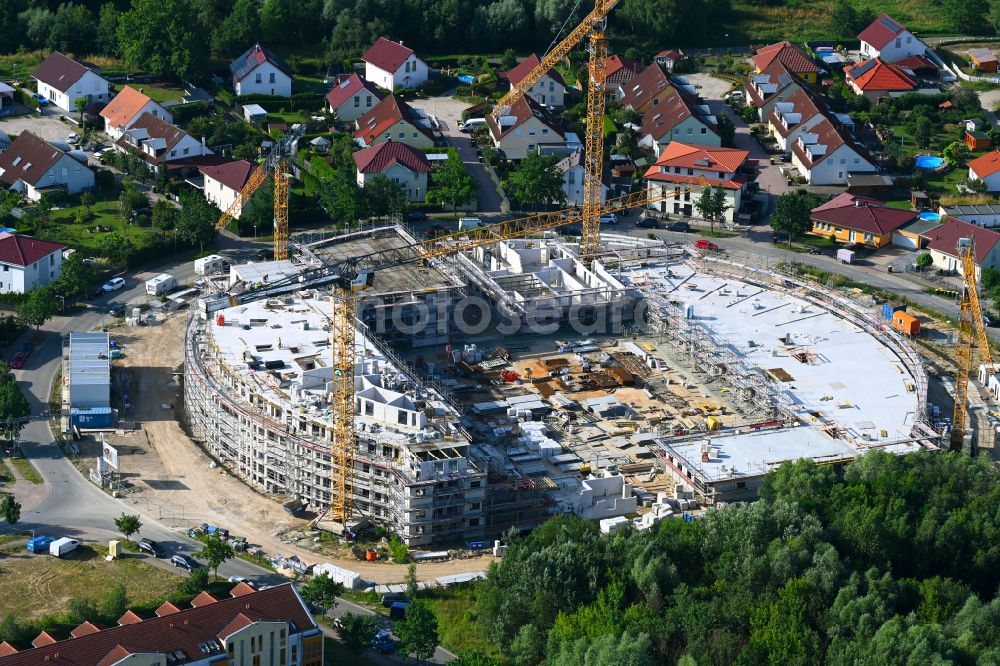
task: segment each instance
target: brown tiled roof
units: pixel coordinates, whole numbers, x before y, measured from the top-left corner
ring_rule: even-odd
[[[235,597],[244,596],[248,594],[252,594],[257,591],[244,581],[240,581],[230,592],[230,596]]]
[[[620,86],[623,95],[619,97],[619,106],[636,110],[642,109],[651,103],[654,97],[661,94],[670,84],[668,77],[658,65],[652,63],[636,76],[626,83]]]
[[[169,601],[165,601],[163,604],[156,609],[155,613],[157,617],[161,617],[179,612],[181,610],[175,605]]]
[[[642,126],[639,131],[639,136],[651,135],[657,142],[667,133],[671,132],[674,127],[687,118],[695,115],[691,100],[681,93],[674,87],[670,85],[670,94],[658,104],[649,108],[644,115],[642,121]],[[708,121],[702,120],[703,124],[708,125]]]
[[[789,70],[799,74],[810,73],[818,73],[821,69],[796,47],[786,40],[778,43],[759,48],[756,54],[752,59],[758,70],[762,71],[775,61],[783,62]]]
[[[85,621],[79,625],[70,632],[70,637],[76,638],[101,631],[100,627],[88,621]]]
[[[500,76],[505,76],[511,85],[517,85],[541,63],[540,59],[536,54],[532,53],[510,70]],[[555,81],[558,85],[565,86],[565,82],[559,72],[553,69],[546,74]]]
[[[57,642],[55,638],[51,636],[48,632],[42,631],[32,642],[32,646],[35,648],[39,648],[51,645]]]
[[[795,85],[801,88],[806,86],[805,82],[796,74],[792,72],[780,61],[775,61],[759,74],[752,74],[746,88],[748,96],[748,102],[751,106],[758,107],[763,106],[766,102],[791,85]],[[776,87],[774,91],[761,97],[753,84],[754,80],[765,78]]]
[[[817,135],[817,140],[813,143],[826,146],[825,152],[816,156],[815,162],[807,150],[802,147],[799,140],[794,141],[792,148],[793,152],[806,167],[810,169],[817,164],[831,157],[837,149],[844,145],[848,146],[869,163],[874,164],[873,160],[866,149],[855,141],[848,130],[835,121],[828,118],[811,128],[806,134],[811,135]]]
[[[370,47],[362,57],[362,60],[388,72],[394,72],[414,53],[412,49],[406,47],[401,43],[394,42],[383,37],[379,37],[377,41]]]
[[[867,233],[885,235],[917,218],[918,214],[914,211],[889,207],[879,201],[849,194],[845,192],[835,197],[831,200],[811,210],[811,219]]]
[[[114,663],[129,654],[144,653],[183,652],[184,658],[173,662],[176,666],[195,661],[203,661],[210,656],[225,659],[221,644],[205,653],[206,644],[219,640],[241,615],[254,621],[290,622],[290,634],[316,630],[316,625],[291,584],[287,583],[243,596],[220,600],[213,603],[132,624],[105,629],[99,632],[16,653],[2,659],[3,666],[37,666],[50,663],[62,666],[91,666]]]
[[[142,617],[138,615],[131,610],[127,610],[117,621],[118,625],[132,624],[143,621]]]
[[[332,89],[326,94],[326,99],[331,108],[336,109],[353,97],[356,94],[364,90],[371,94],[375,99],[380,101],[383,97],[376,86],[372,84],[355,73],[348,75],[339,75],[334,79]]]
[[[121,127],[134,118],[151,99],[143,93],[126,85],[99,114],[106,119],[111,127]]]
[[[522,96],[512,105],[507,114],[500,117],[500,124],[491,113],[485,118],[492,136],[496,139],[500,139],[516,129],[532,117],[537,118],[559,136],[564,136],[564,130],[560,124],[550,112],[528,96]]]
[[[22,235],[5,232],[0,234],[0,263],[11,265],[27,266],[53,253],[62,251],[67,246],[57,243]]]
[[[90,68],[70,58],[59,52],[55,51],[46,58],[32,73],[32,77],[46,84],[59,91],[64,92],[81,78]]]
[[[246,160],[240,160],[212,166],[202,166],[198,169],[207,177],[219,182],[229,189],[239,192],[250,178],[258,166]]]
[[[148,162],[158,164],[164,161],[168,157],[171,150],[187,135],[185,131],[146,111],[126,132],[128,132],[117,140],[116,144],[133,152],[138,156]],[[165,147],[157,158],[140,149],[135,147],[127,141],[127,133],[145,129],[150,139],[164,139]]]
[[[769,117],[777,132],[786,137],[798,126],[820,113],[827,114],[829,110],[820,98],[814,96],[809,88],[801,88],[774,106]],[[791,104],[793,108],[790,113],[800,114],[800,121],[791,125],[787,128],[782,123],[779,111],[779,104]]]
[[[381,173],[394,164],[400,164],[413,172],[430,172],[431,168],[429,162],[424,154],[408,145],[397,141],[387,141],[356,152],[352,155],[358,170],[362,173]]]
[[[0,156],[0,170],[4,171],[0,177],[0,181],[9,185],[19,180],[34,186],[66,153],[28,131],[23,131]]]
[[[216,598],[206,591],[201,591],[191,602],[191,607],[196,608],[201,607],[218,601]]]
[[[929,240],[927,247],[953,257],[957,257],[957,246],[959,239],[968,238],[973,238],[975,242],[976,264],[981,264],[1000,240],[1000,233],[958,220],[954,218],[947,218],[942,224],[923,236]]]
[[[0,642],[0,657],[8,656],[17,652],[17,649],[7,641],[2,641],[4,642]]]
[[[377,137],[382,136],[388,129],[401,120],[405,120],[433,141],[433,134],[429,129],[418,124],[416,120],[416,115],[410,106],[400,100],[394,95],[389,95],[356,121],[359,128],[353,135],[355,139],[361,139],[367,144],[373,143]]]

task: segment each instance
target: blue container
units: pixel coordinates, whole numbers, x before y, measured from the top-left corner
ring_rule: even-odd
[[[883,304],[882,314],[884,319],[891,321],[895,312],[901,311],[906,312],[906,305],[896,304]]]
[[[31,552],[35,553],[44,552],[48,552],[50,544],[55,540],[53,537],[45,536],[37,536],[27,541],[27,549]]]
[[[71,425],[81,428],[100,429],[111,428],[114,423],[114,415],[113,410],[109,407],[104,407],[100,408],[71,408]]]

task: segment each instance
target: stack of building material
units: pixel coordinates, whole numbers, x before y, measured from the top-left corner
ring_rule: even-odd
[[[518,442],[531,451],[536,451],[543,458],[550,458],[558,455],[562,453],[562,448],[558,443],[547,436],[548,432],[544,423],[529,421],[521,424],[521,435]]]

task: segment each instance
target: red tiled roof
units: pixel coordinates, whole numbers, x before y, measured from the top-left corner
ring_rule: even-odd
[[[121,127],[134,118],[151,99],[143,93],[131,87],[123,87],[99,114],[107,120],[110,127]]]
[[[664,94],[664,90],[670,86],[669,78],[659,66],[654,63],[650,65],[628,82],[620,85],[621,95],[618,102],[620,107],[645,111],[645,107],[651,104],[653,99]]]
[[[939,68],[934,62],[923,56],[917,55],[913,55],[905,58],[894,63],[897,67],[911,72],[918,71],[925,69],[932,69],[937,72]]]
[[[976,174],[978,178],[983,179],[1000,171],[1000,151],[994,150],[968,161],[968,167]]]
[[[661,51],[654,56],[654,60],[659,59],[666,59],[674,61],[682,60],[686,57],[682,50],[678,49],[670,49]]]
[[[844,71],[848,80],[853,82],[861,91],[888,91],[911,90],[916,89],[916,84],[907,74],[894,64],[885,62],[878,58],[874,58],[856,65],[845,67]]]
[[[805,83],[802,79],[792,72],[780,61],[775,61],[766,69],[757,75],[751,75],[751,79],[745,87],[748,97],[748,102],[751,106],[758,107],[762,106],[769,100],[789,86],[794,84],[800,88],[804,87]],[[753,84],[754,79],[765,76],[772,83],[776,85],[776,90],[764,96],[759,95]]]
[[[84,621],[70,632],[70,637],[76,638],[101,631],[100,627],[88,621]]]
[[[735,173],[750,155],[748,150],[687,144],[675,141],[666,146],[654,165],[647,170],[646,178],[659,167],[671,167],[692,168]]]
[[[373,96],[376,100],[381,101],[383,97],[375,85],[367,81],[355,73],[348,75],[339,75],[334,80],[332,88],[326,95],[326,99],[331,108],[335,110],[358,93],[365,90]]]
[[[0,642],[0,657],[2,657],[17,653],[17,649],[12,645],[6,641],[2,641],[4,642]]]
[[[885,235],[917,218],[917,212],[885,206],[882,202],[868,198],[858,197],[845,192],[811,211],[811,219],[866,233]]]
[[[352,155],[358,170],[362,173],[381,173],[395,164],[399,164],[413,172],[431,172],[430,164],[425,155],[419,151],[406,144],[394,141],[387,141],[356,152]]]
[[[395,95],[388,95],[378,104],[356,121],[359,128],[352,136],[356,139],[361,139],[367,144],[373,143],[376,138],[382,136],[388,129],[401,120],[405,120],[433,141],[433,135],[429,129],[420,125],[416,121],[416,116],[411,107],[404,102],[397,99]]]
[[[690,102],[686,97],[671,86],[672,94],[658,104],[649,108],[644,115],[642,121],[642,126],[639,131],[639,137],[650,135],[658,142],[666,134],[672,131],[674,127],[684,120],[694,115]],[[707,126],[707,122],[701,121]]]
[[[59,52],[55,51],[46,58],[34,71],[32,77],[63,93],[75,83],[89,70],[87,66],[70,58]]]
[[[939,226],[923,235],[928,239],[927,247],[953,257],[957,257],[957,242],[963,238],[972,238],[975,242],[976,263],[980,265],[1000,240],[1000,233],[961,221],[954,218],[948,218]]]
[[[250,625],[259,620],[259,616],[254,613],[254,618],[245,613],[239,613],[217,634],[221,638],[227,638],[234,633]]]
[[[384,71],[394,72],[415,52],[401,43],[394,42],[383,37],[379,37],[377,41],[362,55],[362,60]]]
[[[541,63],[540,58],[534,53],[527,57],[506,73],[506,77],[511,85],[517,85]],[[559,86],[565,86],[565,82],[557,70],[551,70],[546,74],[555,81]]]
[[[166,600],[163,604],[156,609],[155,613],[157,617],[162,617],[167,615],[174,614],[180,612],[180,610],[176,605]]]
[[[252,594],[257,591],[244,581],[240,581],[230,592],[231,596],[234,597],[244,596],[248,594]]]
[[[772,109],[769,117],[776,131],[785,138],[797,127],[820,113],[826,114],[828,110],[824,102],[819,98],[814,96],[808,88],[801,88],[790,95]],[[782,122],[778,109],[779,104],[791,104],[793,108],[791,112],[801,115],[799,123],[790,124],[787,129]]]
[[[552,114],[529,96],[522,96],[512,105],[506,114],[500,118],[504,121],[499,125],[493,114],[487,115],[486,122],[494,139],[501,139],[530,119],[534,117],[544,124],[560,137],[564,136],[565,130]],[[511,122],[502,119],[509,117],[515,119]]]
[[[198,168],[204,176],[219,182],[229,189],[239,192],[259,166],[245,160],[239,160],[214,166],[202,166]]]
[[[292,634],[316,630],[316,625],[291,584],[287,583],[248,595],[220,600],[214,603],[131,624],[105,629],[99,632],[20,652],[3,658],[3,666],[36,666],[49,663],[61,666],[93,666],[104,663],[115,663],[129,654],[142,653],[158,653],[182,651],[186,657],[173,663],[182,664],[192,662],[225,657],[225,651],[205,652],[203,646],[223,636],[226,629],[241,615],[254,621],[289,622]]]
[[[67,154],[28,131],[23,131],[0,156],[0,181],[7,184],[12,184],[19,180],[34,186],[45,176],[48,171]]]
[[[191,602],[192,609],[208,605],[218,601],[216,598],[206,591],[201,591]]]
[[[66,246],[58,243],[43,240],[23,235],[6,232],[0,234],[0,263],[11,265],[28,266],[53,253],[62,251]]]
[[[876,19],[858,35],[858,39],[880,50],[905,29],[904,27],[886,14],[884,13]]]
[[[616,55],[612,55],[605,58],[606,68],[606,77],[609,82],[615,81],[620,83],[629,80],[637,75],[643,68],[641,64],[637,61]]]
[[[676,174],[654,173],[650,175],[648,170],[645,178],[652,181],[683,184],[691,184],[718,187],[735,190],[742,188],[746,181],[745,177],[738,174],[728,179],[709,178],[701,176],[697,176],[681,174]]]
[[[56,643],[56,639],[47,632],[43,630],[32,642],[32,646],[35,648],[45,647]]]
[[[132,624],[143,621],[142,617],[137,614],[131,610],[127,610],[117,621],[118,625],[123,625]]]
[[[783,41],[778,43],[759,48],[752,59],[757,69],[762,72],[776,60],[785,64],[789,70],[798,74],[811,73],[817,73],[821,70],[814,62],[788,41]]]

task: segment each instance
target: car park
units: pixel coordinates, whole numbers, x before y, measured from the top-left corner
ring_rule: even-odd
[[[189,556],[181,554],[176,554],[170,558],[170,562],[173,566],[190,571],[201,566],[201,564]]]
[[[102,290],[107,293],[109,293],[121,289],[125,286],[125,279],[120,277],[115,277],[110,280],[102,285]]]
[[[147,538],[141,538],[137,544],[140,551],[145,552],[156,558],[162,558],[165,554],[163,548],[157,542]]]
[[[719,249],[717,245],[705,239],[700,239],[695,242],[695,247],[699,249],[708,250],[717,250]]]

